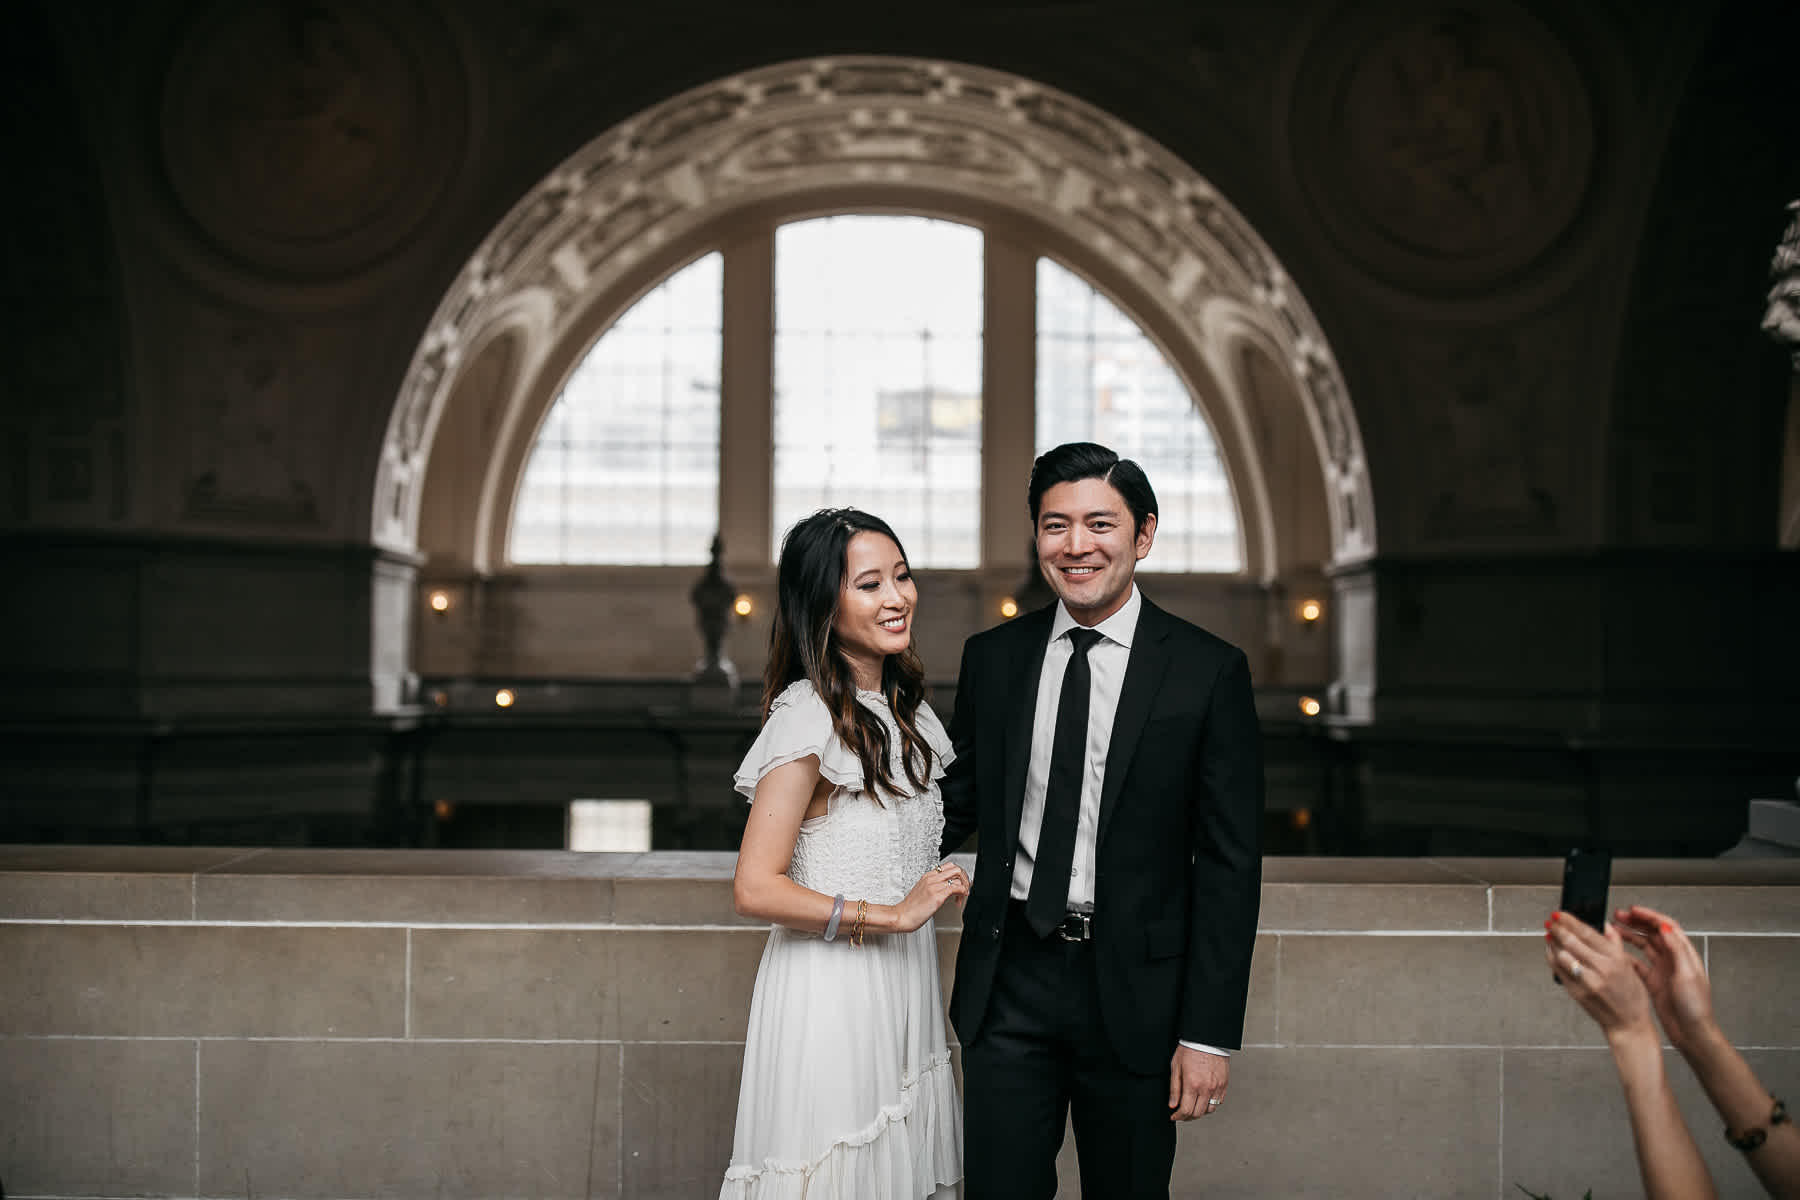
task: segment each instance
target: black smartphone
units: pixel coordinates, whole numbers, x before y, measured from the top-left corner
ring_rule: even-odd
[[[1560,910],[1574,915],[1598,930],[1604,930],[1606,921],[1611,860],[1611,853],[1605,850],[1589,848],[1573,848],[1565,855]]]

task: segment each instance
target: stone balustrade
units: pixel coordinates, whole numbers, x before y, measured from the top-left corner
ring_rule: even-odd
[[[0,1181],[16,1197],[712,1197],[728,1155],[746,1013],[765,933],[730,908],[731,854],[586,855],[554,853],[0,846]],[[1180,1134],[1175,1196],[1518,1197],[1517,1184],[1565,1200],[1639,1193],[1625,1106],[1595,1028],[1550,982],[1542,960],[1542,922],[1556,902],[1560,863],[1551,859],[1268,859],[1247,1029],[1226,1107]],[[1799,1078],[1800,860],[1623,860],[1614,868],[1614,900],[1647,902],[1681,917],[1708,956],[1721,1021],[1771,1088],[1794,1099]],[[1679,1097],[1725,1196],[1761,1195],[1684,1066],[1669,1055]],[[939,933],[947,987],[957,935],[953,921]],[[1079,1194],[1066,1150],[1065,1194]]]

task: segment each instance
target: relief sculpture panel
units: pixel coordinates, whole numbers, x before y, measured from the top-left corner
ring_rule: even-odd
[[[302,439],[297,417],[306,387],[304,369],[290,337],[275,325],[249,320],[213,325],[208,353],[188,357],[182,380],[183,392],[193,416],[188,428],[190,473],[185,491],[184,518],[315,525],[321,517],[313,485],[302,478],[295,456]]]
[[[1574,221],[1587,189],[1595,137],[1587,92],[1567,53],[1549,33],[1516,8],[1486,5],[1478,12],[1455,7],[1347,11],[1308,53],[1304,90],[1294,98],[1293,150],[1298,175],[1319,219],[1366,270],[1411,288],[1451,290],[1489,285],[1537,262]]]
[[[391,254],[426,219],[457,163],[465,135],[463,89],[448,40],[432,22],[391,0],[371,5],[319,1],[296,5],[263,2],[217,6],[189,29],[164,86],[160,143],[168,184],[182,211],[217,248],[252,266],[311,280],[347,275]]]
[[[1573,401],[1572,390],[1582,386],[1571,336],[1561,324],[1469,334],[1420,345],[1409,374],[1421,415],[1415,447],[1424,494],[1423,537],[1432,542],[1551,539],[1573,533],[1569,494],[1571,467],[1586,431],[1572,427],[1575,413],[1587,410]]]

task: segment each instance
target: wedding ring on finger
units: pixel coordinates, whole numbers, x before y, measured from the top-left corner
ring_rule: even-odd
[[[1574,962],[1570,967],[1568,972],[1571,979],[1578,982],[1582,977],[1583,969],[1579,962]]]
[[[1218,1107],[1221,1103],[1220,1099],[1214,1098],[1208,1100],[1208,1107],[1209,1109]]]

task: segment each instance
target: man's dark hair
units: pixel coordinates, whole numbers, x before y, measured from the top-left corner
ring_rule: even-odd
[[[1123,458],[1107,447],[1091,442],[1076,442],[1059,445],[1039,456],[1034,463],[1028,485],[1029,511],[1035,529],[1043,495],[1054,485],[1092,478],[1102,479],[1118,490],[1134,517],[1134,536],[1142,533],[1145,518],[1158,515],[1157,499],[1145,473],[1135,461]]]

